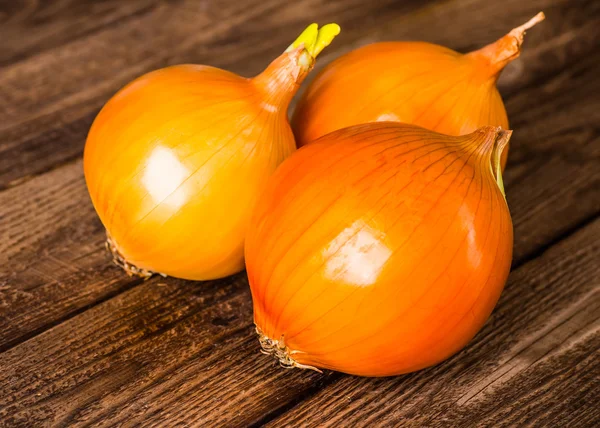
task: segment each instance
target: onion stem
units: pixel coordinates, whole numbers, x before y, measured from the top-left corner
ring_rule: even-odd
[[[308,26],[288,48],[286,52],[302,47],[305,49],[299,59],[299,64],[304,67],[310,67],[316,58],[332,41],[341,31],[340,26],[334,23],[326,24],[319,29],[317,23],[313,23]]]
[[[501,159],[503,152],[507,146],[512,134],[512,130],[506,130],[498,128],[495,135],[491,154],[490,165],[492,169],[492,173],[501,192],[506,200],[506,197],[503,183]]]
[[[513,29],[508,33],[496,41],[476,51],[466,54],[482,58],[488,65],[488,73],[494,75],[498,75],[508,63],[517,58],[520,54],[526,31],[545,19],[545,13],[540,12],[525,23]]]
[[[545,19],[545,14],[542,12],[540,12],[532,18],[521,26],[515,28],[509,32],[509,35],[516,38],[520,47],[521,43],[522,44],[524,36],[526,31]]]

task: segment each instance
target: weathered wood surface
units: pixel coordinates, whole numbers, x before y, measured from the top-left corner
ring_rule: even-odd
[[[80,38],[108,26],[123,25],[128,19],[148,13],[161,4],[154,0],[129,0],[125,2],[118,0],[106,0],[102,1],[86,0],[57,0],[53,2],[25,0],[0,1],[0,39],[6,41],[0,47],[0,65],[5,65],[23,60],[44,51],[67,43],[76,38]]]
[[[208,47],[195,38],[201,22],[206,26],[214,13],[227,13],[229,2],[207,3],[200,7],[198,1],[183,5],[173,3],[174,10],[156,7],[154,21],[140,23],[137,31],[121,27],[103,29],[86,43],[81,39],[57,48],[58,52],[43,53],[26,64],[18,63],[14,67],[26,66],[31,74],[22,74],[23,70],[5,76],[21,83],[22,91],[14,90],[18,85],[5,83],[0,73],[0,88],[9,88],[16,104],[4,107],[0,96],[0,177],[5,170],[13,179],[13,185],[0,194],[3,238],[0,242],[0,265],[8,268],[0,272],[0,307],[7,308],[0,315],[0,351],[77,313],[87,306],[92,305],[141,282],[123,276],[121,272],[112,267],[102,245],[104,234],[90,204],[82,174],[80,158],[88,128],[101,103],[128,80],[140,73],[165,64],[165,55],[176,55],[172,63],[191,61],[198,50],[209,52],[210,56],[202,60],[224,66],[223,62],[231,61],[248,76],[256,72],[287,47],[307,22],[318,19],[322,22],[345,18],[350,26],[369,12],[376,16],[388,13],[384,2],[365,5],[358,1],[322,5],[300,3],[295,12],[305,17],[292,17],[280,10],[279,2],[262,5],[283,18],[265,21],[263,31],[253,36],[247,47],[241,35],[230,43],[222,41]],[[33,76],[36,83],[50,79],[44,61],[55,61],[54,55],[59,55],[74,63],[65,73],[81,73],[74,66],[89,67],[85,55],[95,56],[89,50],[90,43],[99,43],[106,50],[96,62],[106,64],[116,61],[127,77],[122,81],[120,76],[95,65],[90,81],[99,83],[90,90],[102,93],[100,101],[87,99],[87,88],[77,78],[78,74],[56,77],[57,83],[66,89],[61,92],[51,85],[38,84],[45,96],[26,88],[24,79]],[[228,32],[234,27],[256,32],[255,24],[240,26],[243,15],[222,24]],[[184,38],[190,46],[178,54],[169,48],[175,37]],[[156,25],[163,20],[161,40],[152,32],[137,34],[148,25]],[[279,34],[285,24],[292,22],[295,28],[287,30],[278,42],[272,33]],[[148,43],[138,43],[141,36],[148,38],[158,53],[150,56]],[[20,119],[3,134],[2,124],[10,124],[12,111]],[[64,122],[62,114],[86,115],[72,122]],[[71,105],[71,92],[85,100]],[[410,5],[399,7],[395,14],[401,15],[410,9]],[[146,60],[144,69],[130,68],[138,65],[139,57]],[[30,128],[36,137],[26,141],[22,140],[28,133]],[[96,39],[106,37],[106,32],[110,32],[110,43]],[[52,170],[36,178],[31,175],[48,169]],[[254,49],[268,49],[272,43],[269,53],[257,53]],[[39,113],[48,104],[51,113]],[[265,34],[269,35],[263,44],[258,42]],[[121,52],[118,61],[112,57],[117,52]],[[204,33],[220,30],[205,28]],[[180,27],[187,22],[191,26],[186,29]],[[150,19],[152,14],[135,19]],[[127,41],[131,48],[124,48]]]
[[[20,183],[23,179],[46,171],[80,156],[88,129],[95,115],[110,96],[132,79],[153,69],[180,63],[205,63],[226,68],[244,75],[255,75],[287,47],[310,21],[329,22],[335,20],[345,26],[344,36],[348,42],[364,37],[359,24],[370,12],[370,27],[375,26],[375,19],[386,22],[406,11],[416,10],[420,2],[412,1],[405,5],[393,6],[393,0],[375,0],[367,4],[360,0],[299,2],[291,8],[279,0],[209,1],[165,1],[145,13],[133,16],[118,25],[102,27],[95,32],[4,67],[0,77],[1,94],[0,101],[0,188]]]
[[[590,426],[598,423],[600,249],[600,205],[599,66],[600,6],[594,1],[419,2],[299,1],[291,5],[275,1],[177,1],[87,2],[86,8],[69,0],[48,2],[0,2],[0,40],[16,40],[0,50],[0,194],[0,352],[0,426],[66,425],[70,424],[170,426],[176,424],[205,426],[366,424],[434,426],[447,424]],[[548,20],[528,33],[522,57],[509,67],[499,81],[514,132],[506,185],[515,227],[515,271],[490,322],[466,350],[437,367],[393,379],[364,379],[332,373],[320,374],[283,370],[260,352],[252,331],[251,302],[244,275],[205,284],[157,278],[144,282],[126,276],[112,265],[102,246],[103,232],[87,196],[79,159],[89,124],[104,101],[129,79],[154,68],[181,62],[203,62],[229,68],[247,76],[255,73],[288,44],[307,21],[339,21],[344,31],[319,61],[320,66],[356,46],[376,40],[421,39],[445,44],[463,51],[483,45],[543,9]]]
[[[590,422],[600,417],[597,401],[599,351],[600,269],[600,220],[595,221],[514,272],[493,316],[471,345],[446,363],[414,374],[389,379],[367,379],[328,373],[323,376],[310,372],[283,370],[260,352],[251,327],[251,304],[245,281],[239,275],[235,280],[200,284],[155,280],[120,295],[4,353],[0,358],[3,369],[0,380],[7,394],[0,398],[0,415],[8,424],[38,425],[46,422],[53,425],[90,424],[103,426],[130,425],[162,426],[179,422],[221,426],[244,426],[263,421],[303,398],[296,407],[272,423],[276,426],[284,423],[340,426],[341,422],[410,422],[428,426],[446,422],[524,424],[528,419],[549,426]]]

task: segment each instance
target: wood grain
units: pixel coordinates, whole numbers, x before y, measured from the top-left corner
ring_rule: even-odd
[[[16,188],[0,193],[1,232],[0,247],[0,340],[0,351],[77,313],[90,304],[106,299],[127,288],[139,284],[140,280],[127,277],[122,270],[113,265],[103,243],[105,239],[104,230],[96,216],[88,196],[82,175],[81,161],[45,175]]]
[[[593,93],[600,93],[600,82],[597,78],[600,51],[593,56],[584,58],[568,69],[560,72],[538,86],[528,87],[509,99],[506,105],[512,119],[511,126],[514,130],[509,157],[510,166],[507,170],[505,180],[509,189],[507,195],[509,206],[513,215],[516,242],[514,256],[516,260],[534,253],[552,240],[571,231],[580,223],[595,216],[600,210],[600,134],[600,100]]]
[[[138,394],[143,398],[145,388],[169,378],[170,372],[193,361],[203,366],[211,364],[210,352],[218,346],[220,339],[241,328],[240,317],[247,318],[251,311],[246,284],[240,276],[235,280],[196,284],[173,281],[167,284],[154,280],[142,288],[138,287],[81,314],[93,321],[84,326],[64,323],[47,333],[57,338],[50,343],[36,345],[36,338],[21,345],[27,349],[26,355],[19,355],[18,347],[2,355],[0,380],[4,393],[0,405],[0,418],[10,424],[38,425],[42,424],[63,425],[93,419],[93,413],[77,415],[79,406],[93,405],[100,409],[104,407],[103,400],[108,399],[114,405],[125,405]],[[32,371],[26,376],[9,368],[19,360],[24,363],[46,365],[41,371]],[[76,399],[64,399],[59,390]],[[159,393],[160,389],[150,388],[149,393]],[[112,390],[116,395],[106,394]],[[80,320],[79,316],[70,321]],[[177,357],[172,359],[173,351]]]
[[[57,77],[56,85],[61,86],[63,79],[73,79],[76,84],[68,88],[82,101],[60,110],[60,114],[75,118],[85,115],[83,119],[70,120],[50,114],[25,124],[26,130],[18,125],[7,132],[16,140],[0,140],[0,170],[17,179],[17,185],[0,193],[1,241],[0,265],[8,267],[0,273],[0,308],[6,309],[0,313],[0,351],[79,313],[83,309],[141,283],[125,276],[113,266],[103,248],[104,232],[93,211],[86,191],[79,159],[86,133],[95,113],[87,114],[89,101],[79,85],[76,76]],[[97,43],[109,52],[100,53],[105,62],[115,48],[116,39],[132,43],[126,36],[149,37],[150,41],[164,44],[179,34],[184,37],[213,18],[215,13],[241,13],[226,3],[205,5],[195,2],[188,7],[187,2],[174,11],[157,9],[151,14],[131,19],[140,21],[138,31],[151,19],[166,20],[165,13],[172,14],[161,37],[129,30],[108,28],[88,40],[82,40],[54,49],[52,53],[63,52],[68,61],[82,61],[88,53],[90,43]],[[293,17],[277,16],[278,2],[262,5],[275,15],[272,20],[267,22],[263,31],[276,34],[284,30],[281,26],[287,24],[296,28],[285,29],[284,43],[274,38],[275,51],[262,55],[249,48],[265,33],[256,34],[246,41],[234,39],[230,44],[220,42],[212,53],[218,62],[220,57],[246,68],[240,61],[255,53],[259,58],[248,62],[257,70],[285,47],[318,10],[323,12],[325,19],[337,14],[350,22],[363,12],[380,13],[385,1],[366,6],[357,2],[342,4],[298,4]],[[69,105],[57,88],[43,85],[42,94],[28,90],[10,92],[15,102],[14,106],[4,105],[26,114],[23,110],[40,108],[40,104],[47,103],[55,110],[55,103]],[[48,73],[44,71],[44,61],[55,61],[51,53],[39,55],[14,67],[26,67],[11,77],[20,82],[29,75],[20,74],[28,69],[39,79],[48,79]],[[150,65],[161,61],[160,57],[150,56],[146,44],[122,51],[128,55],[126,63],[136,64],[132,55],[151,57]],[[41,170],[57,166],[69,158],[72,162],[29,180],[30,166]],[[98,71],[92,77],[105,86],[115,83],[109,71]],[[201,40],[194,40],[181,52],[197,47]],[[245,15],[228,21],[229,28],[239,20],[251,18]],[[37,137],[26,141],[18,139],[34,131]],[[409,10],[408,5],[396,9],[398,14]],[[168,33],[170,26],[179,27],[172,34]],[[256,28],[250,24],[247,31],[256,32]],[[173,19],[191,14],[182,21]],[[0,117],[3,102],[0,97]]]
[[[482,0],[424,2],[300,0],[291,5],[275,1],[175,1],[31,2],[0,2],[0,39],[12,42],[0,48],[0,213],[0,353],[0,426],[175,426],[332,426],[349,425],[466,426],[593,426],[598,424],[600,274],[599,270],[600,202],[599,70],[600,3],[589,0],[552,0],[489,2]],[[104,232],[88,200],[79,159],[87,130],[100,106],[125,82],[150,69],[181,62],[206,62],[251,76],[282,50],[308,21],[339,21],[344,31],[319,60],[319,67],[355,47],[372,41],[410,38],[442,43],[463,51],[479,47],[528,19],[542,8],[548,20],[528,33],[522,56],[505,70],[499,82],[514,131],[505,182],[515,228],[515,267],[501,300],[487,326],[465,350],[442,365],[410,375],[387,379],[363,379],[332,373],[320,374],[279,368],[274,360],[260,354],[253,332],[251,300],[244,275],[203,284],[155,277],[145,282],[127,277],[111,263],[103,247]]]
[[[118,0],[106,0],[102,1],[86,0],[59,0],[53,1],[12,0],[0,2],[0,40],[9,41],[0,45],[0,66],[23,60],[33,55],[54,47],[67,43],[75,38],[83,37],[108,26],[121,25],[130,18],[148,13],[154,8],[161,6],[160,0],[129,0],[125,2]]]
[[[104,234],[90,204],[81,172],[81,163],[77,161],[36,178],[15,188],[0,192],[0,205],[4,214],[2,224],[6,238],[0,244],[2,265],[9,266],[11,270],[0,276],[3,286],[0,290],[0,303],[6,307],[4,314],[0,313],[0,349],[4,349],[57,322],[78,313],[83,308],[132,286],[131,280],[111,265],[102,245]],[[596,125],[600,117],[597,100],[591,95],[594,89],[600,90],[593,65],[600,57],[596,56],[580,62],[574,70],[560,72],[543,85],[524,88],[523,92],[508,101],[507,106],[514,114],[518,127],[514,135],[506,179],[507,193],[515,227],[515,261],[523,261],[600,212],[600,171],[597,167],[600,156],[599,134]],[[547,100],[559,100],[562,108],[554,112],[548,111]],[[540,100],[544,102],[534,103],[529,100]]]
[[[367,379],[328,373],[323,376],[312,372],[280,369],[270,357],[260,354],[252,330],[251,305],[244,279],[214,283],[189,283],[154,280],[120,295],[0,355],[0,384],[6,393],[0,400],[0,417],[11,424],[30,426],[46,422],[53,425],[92,424],[102,426],[126,425],[163,426],[169,424],[185,423],[200,426],[245,426],[262,421],[265,415],[313,392],[320,391],[272,424],[277,427],[284,423],[339,426],[343,422],[410,422],[436,425],[439,417],[449,417],[448,409],[461,406],[451,419],[458,422],[464,412],[466,420],[500,422],[507,416],[494,413],[493,407],[508,388],[523,410],[509,415],[518,424],[534,416],[553,427],[561,414],[544,412],[557,398],[551,387],[569,391],[571,402],[560,403],[574,421],[585,410],[591,418],[599,415],[588,396],[592,383],[581,389],[574,380],[597,374],[598,312],[600,305],[600,271],[596,261],[600,255],[600,219],[513,273],[493,317],[471,345],[447,362],[415,374],[387,379]],[[536,382],[547,378],[547,383],[535,383],[534,388],[520,389],[521,384],[539,371]],[[556,362],[574,355],[576,363],[557,370]],[[319,382],[329,386],[319,390]]]
[[[301,0],[290,10],[283,1],[269,0],[202,2],[190,0],[177,3],[177,7],[157,7],[145,14],[133,17],[122,23],[33,56],[26,60],[6,67],[0,75],[0,88],[7,88],[0,101],[0,188],[17,184],[30,177],[72,160],[81,155],[87,131],[99,109],[117,90],[138,76],[155,69],[179,63],[204,63],[225,68],[247,76],[255,75],[288,46],[310,21],[326,22],[335,20],[350,28],[359,20],[369,18],[373,27],[376,19],[390,20],[419,6],[421,2],[413,1],[389,7],[393,0],[377,0],[366,4],[360,0],[316,1]],[[347,30],[342,37],[358,37],[359,32]],[[48,70],[62,70],[50,77]]]
[[[128,81],[152,69],[183,62],[205,63],[228,68],[243,75],[254,75],[288,43],[311,20],[322,22],[336,20],[344,27],[343,32],[317,63],[317,70],[337,56],[355,47],[378,40],[419,39],[445,44],[461,51],[477,48],[506,33],[509,28],[526,20],[541,8],[565,21],[548,21],[528,34],[523,57],[509,67],[500,82],[503,88],[515,88],[560,69],[590,52],[596,45],[600,23],[595,3],[581,0],[540,1],[537,5],[522,5],[516,0],[505,2],[506,8],[494,2],[481,1],[440,3],[376,1],[297,2],[292,9],[270,0],[250,15],[230,5],[229,1],[185,3],[176,8],[158,7],[140,16],[134,16],[126,22],[40,54],[6,69],[3,79],[0,74],[0,87],[12,88],[3,107],[0,97],[0,154],[0,188],[9,186],[75,158],[81,154],[87,131],[95,115],[106,100]],[[529,61],[528,49],[538,46],[546,38],[554,41],[543,45],[551,52],[544,52],[544,61]],[[440,19],[459,19],[470,29],[467,34],[458,26],[443,26],[431,31]],[[61,69],[60,75],[49,81],[47,70]],[[565,38],[565,26],[575,33]],[[551,50],[555,44],[558,50],[555,55]],[[224,19],[231,14],[237,19]],[[583,15],[586,25],[580,26]]]

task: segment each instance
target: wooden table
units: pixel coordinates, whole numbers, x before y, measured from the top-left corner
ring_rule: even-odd
[[[60,1],[0,0],[0,426],[8,426],[333,426],[598,426],[600,422],[600,54],[600,3],[594,0],[487,1],[297,0],[293,2],[270,0],[148,0]],[[127,276],[113,264],[104,248],[104,231],[91,205],[83,179],[81,155],[89,125],[105,101],[124,84],[144,72],[175,63],[207,63],[252,76],[285,48],[309,21],[338,22],[344,30],[318,61],[318,68],[355,47],[379,40],[418,39],[445,44],[462,52],[483,46],[544,9],[548,19],[527,34],[522,56],[506,69],[499,82],[514,132],[505,182],[515,230],[514,269],[492,318],[466,349],[438,366],[396,378],[369,379],[331,373],[281,369],[272,358],[261,354],[253,331],[252,304],[245,275],[201,284],[156,276],[147,281]]]

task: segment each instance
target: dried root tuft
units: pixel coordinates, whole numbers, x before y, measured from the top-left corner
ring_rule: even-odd
[[[150,278],[154,273],[154,272],[145,269],[139,268],[132,264],[127,261],[122,255],[119,251],[111,237],[107,231],[107,239],[105,245],[108,250],[111,254],[113,259],[113,263],[120,267],[130,276],[137,276],[146,279]]]
[[[313,370],[321,373],[323,372],[316,367],[299,363],[292,358],[293,354],[297,353],[297,351],[290,350],[285,344],[283,335],[279,340],[272,340],[264,334],[257,325],[256,330],[259,337],[259,341],[261,346],[261,353],[274,356],[279,362],[282,367],[288,369],[296,368]]]

